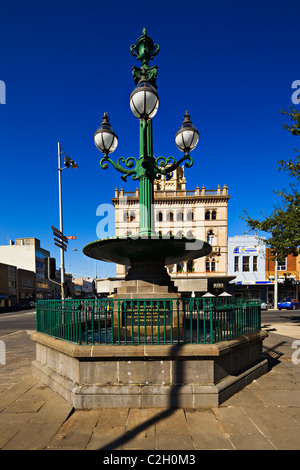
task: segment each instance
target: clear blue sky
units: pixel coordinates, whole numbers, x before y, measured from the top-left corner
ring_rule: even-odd
[[[129,96],[134,87],[131,71],[132,65],[141,66],[130,53],[130,47],[142,33],[143,26],[161,50],[150,65],[158,65],[158,88],[160,107],[153,123],[155,155],[182,157],[174,142],[174,136],[181,124],[184,111],[188,109],[200,134],[200,141],[193,154],[194,166],[186,171],[187,189],[193,189],[198,185],[211,189],[227,184],[230,193],[228,229],[229,236],[242,234],[248,229],[239,216],[246,208],[251,216],[259,216],[261,208],[268,214],[277,201],[273,191],[289,184],[287,177],[276,170],[276,160],[293,157],[297,141],[283,129],[280,109],[291,105],[292,81],[300,79],[299,60],[299,28],[300,6],[299,0],[206,1],[192,0],[188,2],[163,0],[149,2],[84,0],[2,0],[0,26],[0,79],[6,83],[6,104],[0,106],[0,150],[1,198],[0,245],[18,237],[34,236],[40,239],[43,247],[50,250],[59,265],[59,250],[54,246],[50,225],[59,227],[57,157],[57,141],[79,165],[79,170],[63,171],[64,229],[66,235],[77,235],[77,240],[70,241],[66,259],[66,270],[77,274],[94,275],[94,261],[84,256],[81,251],[86,244],[96,239],[97,206],[111,202],[115,187],[133,190],[137,184],[130,179],[126,185],[112,167],[104,172],[99,166],[101,155],[94,145],[93,136],[106,110],[119,139],[119,145],[113,157],[138,156],[138,122],[129,109]],[[98,263],[98,275],[105,276],[114,274],[114,265]]]

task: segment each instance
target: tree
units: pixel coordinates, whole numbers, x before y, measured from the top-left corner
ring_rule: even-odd
[[[262,210],[262,220],[251,218],[245,209],[242,219],[246,221],[250,230],[258,230],[269,233],[270,237],[266,241],[267,245],[272,251],[277,260],[283,260],[288,254],[292,253],[296,255],[300,253],[300,194],[298,189],[298,185],[300,181],[300,155],[299,150],[294,149],[297,154],[294,159],[281,160],[277,162],[279,171],[285,171],[293,178],[297,180],[297,184],[290,184],[290,190],[274,191],[276,195],[280,197],[280,202],[275,206],[271,214],[267,217]],[[300,136],[300,114],[294,107],[290,106],[288,111],[281,110],[282,114],[290,119],[291,125],[283,124],[283,127],[295,136]]]

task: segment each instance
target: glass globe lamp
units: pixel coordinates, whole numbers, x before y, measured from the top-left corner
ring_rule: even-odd
[[[155,88],[147,81],[144,73],[141,74],[141,79],[136,87],[133,91],[130,96],[130,108],[136,118],[143,120],[147,120],[152,119],[155,115],[158,109],[159,104],[159,100],[158,95]]]
[[[118,144],[118,140],[117,136],[109,123],[109,118],[106,112],[104,114],[100,128],[95,132],[94,136],[94,140],[95,144],[100,151],[106,155],[112,153],[116,148]]]
[[[181,127],[178,131],[175,136],[175,142],[179,150],[187,154],[196,147],[199,139],[199,133],[190,120],[190,116],[187,110],[183,118],[183,122]]]

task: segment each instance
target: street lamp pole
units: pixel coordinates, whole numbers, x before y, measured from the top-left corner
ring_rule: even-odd
[[[59,189],[59,211],[60,227],[59,229],[63,238],[63,218],[62,197],[62,180],[61,176],[62,170],[70,167],[75,169],[79,167],[67,154],[64,150],[62,150],[60,142],[58,142],[58,167]],[[61,277],[61,297],[63,301],[65,298],[65,272],[64,253],[64,249],[61,244],[60,251],[60,257],[61,265],[60,263]],[[62,169],[61,164],[61,157],[63,153],[65,155],[64,162],[65,165]]]
[[[59,228],[62,234],[63,234],[63,219],[62,198],[62,181],[61,174],[62,170],[61,165],[61,146],[59,141],[58,143],[58,166],[59,188],[59,210],[60,228]],[[61,277],[61,296],[62,300],[65,299],[65,279],[64,254],[64,250],[61,246],[60,251],[60,259],[61,265],[60,263]]]

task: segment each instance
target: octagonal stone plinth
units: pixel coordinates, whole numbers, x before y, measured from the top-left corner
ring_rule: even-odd
[[[261,331],[238,337],[238,338],[213,344],[135,345],[77,345],[53,338],[41,333],[33,333],[31,338],[36,344],[36,359],[33,363],[33,372],[42,382],[61,395],[77,409],[82,409],[127,407],[144,408],[150,407],[175,408],[182,407],[199,408],[219,405],[250,382],[267,372],[267,361],[262,358],[262,343],[267,334]]]

